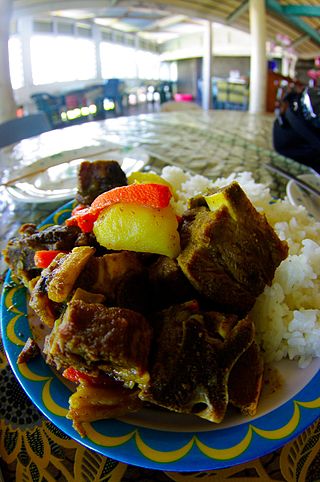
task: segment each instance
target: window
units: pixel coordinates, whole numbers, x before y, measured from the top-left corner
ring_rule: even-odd
[[[137,78],[150,80],[152,79],[157,80],[160,76],[160,55],[142,50],[135,50],[134,48],[117,44],[106,42],[102,42],[100,45],[100,52],[102,76],[104,78],[120,78],[124,79]]]
[[[138,68],[138,77],[141,79],[154,80],[158,80],[160,76],[160,55],[156,54],[142,50],[138,50],[136,53]]]
[[[160,69],[160,80],[177,82],[177,63],[175,62],[161,62]]]
[[[76,66],[78,58],[78,55],[74,38],[67,36],[59,36],[54,38],[53,47],[55,51],[53,56],[55,65],[54,66],[54,81],[62,82],[65,81],[71,81],[77,78],[77,68]],[[82,55],[80,58],[82,59]]]
[[[137,74],[137,69],[135,59],[135,51],[133,48],[101,41],[100,48],[101,70],[102,77],[105,79],[112,78],[121,78],[123,79],[136,78]]]
[[[77,80],[84,80],[96,78],[96,69],[95,46],[92,40],[84,38],[77,38],[69,36],[59,36],[35,35],[31,37],[31,60],[33,83],[36,85],[58,82]]]
[[[78,36],[87,38],[91,38],[92,36],[92,28],[89,26],[78,24],[77,27],[77,32]]]
[[[58,34],[67,35],[73,35],[74,33],[74,24],[70,22],[57,22],[56,25],[56,30]]]
[[[76,41],[76,50],[75,61],[77,73],[77,80],[87,80],[95,78],[97,74],[96,54],[96,50],[95,45],[93,41],[85,38],[77,38]]]
[[[13,89],[18,89],[23,87],[24,85],[23,59],[22,52],[22,46],[20,38],[18,36],[14,36],[9,39],[9,62],[11,82]]]

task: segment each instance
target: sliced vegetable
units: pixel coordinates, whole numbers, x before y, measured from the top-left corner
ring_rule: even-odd
[[[92,376],[83,372],[72,367],[68,367],[68,368],[64,370],[62,374],[64,378],[65,378],[72,382],[76,383],[80,383],[92,385],[99,385],[97,386],[106,385],[114,385],[118,383],[113,380],[107,375]]]
[[[149,172],[135,171],[137,172],[132,172],[128,177],[128,184],[138,183],[142,183],[144,184],[149,183],[153,183],[168,186],[173,196],[175,197],[174,189],[170,183],[159,175],[153,172]]]
[[[95,223],[93,231],[99,244],[109,249],[116,250],[126,250],[140,252],[145,252],[165,255],[171,258],[177,257],[180,251],[180,238],[177,230],[178,226],[177,218],[171,205],[165,208],[159,209],[143,206],[131,203],[119,203],[110,207],[102,212]]]
[[[96,215],[95,215],[90,212],[90,208],[85,208],[80,210],[74,215],[70,218],[66,220],[66,224],[69,226],[78,226],[84,233],[88,233],[92,231],[93,227],[93,225],[97,217]]]
[[[91,207],[94,211],[99,210],[99,212],[112,204],[120,202],[134,203],[155,208],[162,208],[167,207],[172,196],[168,187],[167,186],[151,183],[141,185],[137,184],[115,188],[97,197],[92,203]]]
[[[79,383],[76,390],[69,399],[69,410],[67,414],[67,418],[72,420],[74,429],[75,428],[83,438],[86,434],[85,427],[82,423],[98,420],[116,418],[126,415],[131,412],[135,412],[142,407],[142,401],[138,398],[138,394],[137,390],[130,390],[115,382],[112,386],[105,385],[99,386]]]
[[[72,211],[72,216],[76,215],[78,212],[88,208],[89,207],[81,204],[80,204],[76,206],[75,206]]]
[[[40,250],[35,252],[34,259],[35,266],[38,268],[47,268],[55,258],[58,254],[63,253],[63,254],[67,253],[65,251],[55,250]]]
[[[132,203],[143,206],[146,206],[154,208],[164,208],[168,206],[172,195],[169,187],[165,185],[151,183],[149,184],[132,184],[128,186],[123,186],[115,188],[102,194],[95,199],[89,208],[79,209],[71,218],[66,221],[66,225],[78,225],[83,232],[90,232],[93,228],[93,224],[103,210],[116,203]]]
[[[75,383],[79,383],[82,381],[91,382],[93,378],[93,377],[86,374],[72,367],[68,367],[68,368],[64,370],[62,374],[64,378],[68,379],[70,381]]]
[[[211,212],[212,211],[216,211],[222,207],[224,207],[223,206],[227,208],[229,212],[231,217],[236,220],[236,215],[233,208],[232,204],[224,191],[222,191],[207,196],[203,196]]]

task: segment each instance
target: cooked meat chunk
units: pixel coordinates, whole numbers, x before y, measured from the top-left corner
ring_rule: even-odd
[[[98,303],[86,303],[81,300],[71,300],[61,320],[57,321],[51,333],[46,339],[44,352],[47,356],[47,362],[54,365],[59,369],[71,366],[78,369],[92,372],[99,369],[117,379],[131,385],[135,384],[144,385],[148,380],[147,364],[151,340],[151,330],[148,322],[141,314],[124,308],[110,308]]]
[[[40,354],[40,349],[39,347],[33,339],[29,337],[26,342],[22,350],[19,355],[17,360],[18,364],[23,363],[25,363],[34,358]]]
[[[274,272],[283,259],[287,258],[288,250],[287,243],[280,240],[263,215],[258,213],[239,185],[234,182],[215,195],[216,199],[214,212],[202,207],[188,211],[183,217],[180,230],[182,251],[178,257],[178,262],[182,270],[193,286],[204,296],[213,302],[217,310],[243,315],[249,312],[258,296],[264,289],[266,284],[270,285],[274,276]]]
[[[31,292],[30,300],[29,301],[29,305],[44,324],[51,328],[53,327],[55,320],[59,318],[64,308],[63,304],[56,303],[49,299],[45,283],[45,278],[39,277],[34,287]]]
[[[258,345],[255,340],[248,348],[237,360],[230,373],[228,384],[229,400],[231,404],[240,409],[243,414],[253,416],[255,414],[261,391],[264,368],[263,359]],[[236,325],[238,321],[237,317],[234,315],[225,316],[224,314],[215,312],[206,312],[204,315],[206,322],[206,327],[210,333],[217,334],[224,340],[228,337],[231,331]]]
[[[231,404],[240,409],[241,413],[245,415],[254,416],[256,413],[258,403],[262,387],[264,365],[262,356],[259,347],[255,341],[254,341],[248,349],[242,354],[233,367],[230,374],[228,387],[230,400]]]
[[[76,246],[86,245],[93,246],[96,244],[95,238],[92,234],[86,235],[76,226],[51,226],[43,230],[39,231],[34,224],[25,224],[20,228],[18,236],[9,241],[3,253],[6,262],[14,274],[27,286],[29,281],[33,278],[39,275],[41,270],[35,267],[34,260],[35,251],[40,250],[53,250],[70,251]]]
[[[111,305],[130,309],[140,312],[146,312],[149,306],[150,299],[147,272],[138,253],[125,251],[107,254],[101,257],[94,257],[90,259],[77,282],[78,286],[89,291],[103,294],[106,298],[106,302]]]
[[[87,303],[104,303],[105,301],[105,296],[102,294],[93,293],[89,291],[87,291],[81,288],[76,288],[76,289],[72,297],[73,300],[81,300]]]
[[[236,325],[239,319],[238,316],[231,314],[226,315],[226,314],[213,311],[208,312],[203,312],[204,320],[205,318],[206,328],[209,333],[216,337],[220,337],[224,340],[230,333],[231,331]]]
[[[119,417],[136,411],[140,409],[142,405],[141,401],[138,397],[138,390],[130,389],[124,387],[120,384],[115,384],[111,386],[96,386],[79,384],[76,391],[69,399],[69,409],[67,417],[73,421],[73,426],[82,436],[86,436],[85,427],[82,422],[89,422],[103,419]]]
[[[82,233],[78,227],[74,226],[56,225],[48,227],[42,230],[38,230],[35,225],[25,225],[20,228],[19,232],[26,244],[36,250],[43,249],[49,249],[67,251],[71,250],[77,242],[77,240]],[[27,229],[24,227],[27,226]]]
[[[76,195],[76,199],[80,204],[87,205],[91,204],[96,197],[102,193],[119,186],[127,185],[127,179],[118,162],[111,160],[107,161],[101,160],[92,162],[86,161],[81,163],[78,173],[78,191]]]
[[[161,406],[174,411],[186,413],[193,413],[212,422],[221,422],[224,417],[228,403],[228,381],[229,373],[239,357],[252,344],[254,333],[253,322],[247,317],[237,322],[224,339],[218,334],[210,333],[196,302],[190,302],[174,306],[160,312],[156,320],[154,346],[152,351],[153,355],[150,368],[150,382],[139,395],[141,399]]]
[[[50,265],[50,270],[41,273],[41,277],[46,278],[46,286],[49,299],[58,303],[64,302],[70,294],[78,277],[90,258],[92,257],[95,251],[94,248],[87,246],[73,248],[73,249],[69,254],[59,254]]]
[[[183,273],[176,260],[165,256],[159,256],[157,260],[149,267],[149,274],[150,288],[152,296],[152,305],[155,309],[160,310],[174,304],[178,304],[195,298],[198,294]]]
[[[74,248],[69,254],[58,254],[48,267],[42,270],[39,278],[31,291],[29,305],[46,325],[52,327],[55,321],[59,316],[63,308],[61,303],[65,302],[71,293],[78,277],[88,260],[95,252],[94,248],[87,246]]]
[[[30,307],[39,318],[47,327],[52,328],[54,324],[55,320],[59,318],[64,308],[64,306],[49,299],[48,296],[46,283],[47,279],[47,275],[50,273],[50,269],[53,269],[53,262],[51,267],[49,267],[43,270],[38,277],[32,279],[29,283],[28,287],[30,295],[29,302]]]

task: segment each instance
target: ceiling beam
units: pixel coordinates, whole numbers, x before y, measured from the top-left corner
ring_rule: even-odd
[[[309,39],[309,36],[307,34],[303,34],[305,35],[302,35],[295,40],[291,42],[290,47],[294,47],[293,48],[297,47]]]
[[[149,16],[147,17],[138,13],[132,12],[126,12],[126,13],[120,16],[116,17],[114,15],[108,14],[99,14],[95,15],[96,18],[111,19],[117,18],[120,19],[126,18],[136,20],[134,19],[143,20],[154,21],[158,20],[158,16]],[[90,11],[90,9],[87,10]]]
[[[249,2],[248,0],[244,0],[241,4],[242,5],[238,6],[231,14],[230,13],[226,19],[227,24],[231,24],[236,20],[243,14],[248,10],[249,6]]]
[[[279,4],[277,0],[266,0],[266,5],[268,10],[272,11],[282,18],[286,23],[290,24],[303,33],[307,34],[313,41],[320,45],[320,35],[317,30],[312,27],[307,23],[300,19],[293,16],[289,16],[285,14],[283,9],[283,5]]]
[[[188,0],[153,0],[152,3],[154,6],[157,5],[170,13],[175,14],[180,14],[186,16],[204,20],[204,19],[209,20],[213,22],[225,22],[225,20],[220,16],[215,11],[212,7],[206,3],[199,2],[195,2]],[[122,5],[122,0],[121,0],[119,5]],[[150,6],[151,2],[146,3]]]
[[[88,9],[88,0],[55,0],[54,2],[51,0],[45,0],[38,2],[30,2],[23,0],[13,0],[13,11],[12,13],[14,18],[25,16],[31,16],[39,14],[49,13],[54,10],[56,11],[61,10]],[[115,6],[118,0],[91,0],[90,4],[90,8],[94,9],[95,8],[104,9],[108,8]]]
[[[177,15],[169,14],[168,12],[168,15],[162,18],[157,20],[144,28],[140,28],[140,30],[145,32],[150,31],[156,31],[163,30],[163,29],[182,22],[186,20],[188,18],[184,15]]]
[[[306,5],[282,5],[282,9],[284,14],[290,16],[295,16],[314,17],[320,17],[320,6]]]

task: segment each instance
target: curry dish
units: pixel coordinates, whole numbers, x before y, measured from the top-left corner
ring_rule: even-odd
[[[228,406],[233,406],[245,415],[255,415],[263,382],[263,358],[255,338],[255,327],[249,315],[256,299],[272,281],[276,268],[288,255],[287,243],[280,240],[263,214],[258,213],[238,183],[234,182],[219,191],[205,193],[189,200],[189,208],[178,217],[171,202],[175,192],[159,177],[140,174],[128,180],[116,161],[83,162],[79,170],[77,200],[79,204],[65,224],[38,230],[33,224],[23,225],[18,236],[10,241],[4,251],[5,260],[12,271],[28,289],[30,307],[48,329],[42,353],[48,363],[76,384],[76,389],[70,397],[68,417],[81,435],[85,435],[82,422],[118,417],[150,405],[171,411],[196,415],[212,422],[219,423],[224,419]],[[23,363],[39,353],[35,341],[30,339],[20,355],[19,362]]]

